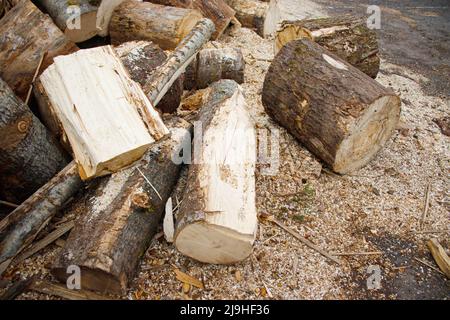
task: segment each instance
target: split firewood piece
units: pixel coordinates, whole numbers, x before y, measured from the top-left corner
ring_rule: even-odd
[[[184,87],[188,90],[195,88],[202,89],[215,82],[222,79],[227,79],[234,80],[240,84],[244,82],[245,61],[241,49],[235,48],[225,48],[221,49],[202,49],[194,60],[186,70]]]
[[[261,37],[264,33],[264,25],[266,14],[268,8],[268,4],[257,0],[224,0],[236,13],[236,17],[243,27],[254,29]]]
[[[21,203],[49,180],[67,164],[68,157],[44,126],[25,104],[16,96],[8,85],[0,77],[0,181],[0,194],[2,198],[15,203]]]
[[[45,280],[36,279],[29,284],[29,289],[37,292],[62,298],[68,300],[113,300],[112,298],[102,295],[86,290],[68,289],[67,285],[63,285],[55,283]]]
[[[228,6],[224,0],[147,0],[145,1],[163,5],[170,6],[185,8],[195,9],[199,11],[205,18],[208,18],[214,22],[215,26],[215,31],[211,38],[214,40],[221,36],[230,23],[233,18],[234,18],[235,14],[234,10]]]
[[[313,153],[331,167],[335,172],[344,174],[349,173],[366,165],[382,147],[394,132],[400,116],[400,98],[389,89],[385,88],[368,76],[314,42],[306,39],[291,41],[282,48],[270,67],[264,82],[262,100],[266,112],[283,126]]]
[[[150,100],[154,105],[158,105],[158,104],[173,84],[185,71],[189,64],[193,61],[203,45],[208,42],[215,29],[213,22],[209,19],[202,19],[197,24],[170,55],[169,55],[164,64],[157,68],[143,88]]]
[[[179,118],[173,118],[166,122],[170,128],[171,136],[156,143],[151,147],[141,160],[133,166],[102,179],[99,186],[89,191],[86,210],[85,214],[80,217],[66,242],[66,246],[58,257],[52,270],[53,274],[62,282],[68,277],[67,266],[76,265],[81,268],[81,285],[83,289],[90,289],[102,292],[124,293],[138,266],[140,259],[148,247],[160,224],[165,208],[166,203],[179,176],[182,163],[173,160],[178,159],[180,151],[191,143],[190,124]]]
[[[428,240],[427,245],[436,263],[439,267],[442,272],[450,279],[450,259],[445,250],[440,244],[437,239],[433,238],[433,239]]]
[[[46,10],[56,24],[64,33],[68,39],[74,42],[80,42],[85,41],[97,35],[98,33],[96,20],[97,16],[97,7],[93,5],[91,0],[64,1],[44,0],[37,0],[36,3]]]
[[[202,123],[202,134],[194,137],[194,160],[189,169],[187,184],[176,225],[175,244],[179,252],[202,262],[222,264],[234,263],[244,259],[251,254],[257,226],[257,216],[255,202],[255,181],[256,137],[253,123],[248,113],[244,97],[239,85],[234,80],[222,80],[213,84],[208,99],[200,112],[199,123]]]
[[[166,61],[167,57],[166,53],[154,43],[145,41],[131,41],[114,48],[129,73],[131,78],[142,86],[144,86],[158,67],[162,65]],[[180,76],[173,84],[156,107],[164,113],[174,113],[177,109],[181,101],[181,97],[183,93],[184,76]]]
[[[347,15],[338,17],[296,21],[292,22],[287,21],[283,22],[276,35],[275,44],[277,52],[288,42],[302,38],[307,38],[314,41],[368,75],[373,78],[376,78],[380,65],[380,59],[376,32],[368,28],[365,19]]]
[[[37,191],[4,219],[0,221],[0,264],[15,257],[20,251],[32,243],[39,231],[43,229],[53,217],[62,207],[82,186],[82,182],[78,175],[74,162],[70,162],[65,168],[46,184]]]
[[[110,45],[91,49],[81,50],[73,54],[55,58],[55,63],[48,68],[40,77],[40,82],[49,100],[44,106],[48,106],[52,109],[43,114],[56,114],[73,151],[74,157],[79,167],[80,176],[84,180],[115,172],[139,159],[153,142],[162,138],[168,131],[158,114],[138,84],[130,79],[127,71]]]
[[[312,19],[326,17],[326,13],[321,10],[319,5],[310,0],[270,0],[269,6],[264,24],[264,36],[267,37],[274,35],[283,21],[294,21],[306,19]]]
[[[151,41],[155,43],[165,50],[173,50],[202,18],[202,15],[196,10],[179,8],[132,0],[127,0],[115,9],[110,24],[110,33],[112,44],[118,44],[134,40],[144,40]]]
[[[22,0],[3,17],[0,26],[0,69],[0,75],[24,102],[42,56],[47,53],[42,65],[41,70],[45,70],[46,67],[51,64],[54,57],[74,52],[78,49],[74,43],[69,41],[48,16],[44,14],[29,0]]]

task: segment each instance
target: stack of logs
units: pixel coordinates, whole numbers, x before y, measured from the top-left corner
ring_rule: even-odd
[[[75,265],[81,267],[81,288],[112,293],[124,293],[137,270],[140,260],[158,229],[183,164],[189,164],[186,188],[175,226],[174,244],[181,253],[203,262],[225,264],[241,261],[251,254],[257,228],[255,173],[257,141],[253,123],[240,84],[244,82],[245,61],[241,50],[234,48],[204,48],[208,41],[219,38],[230,23],[241,24],[263,34],[268,4],[260,1],[226,0],[78,1],[78,11],[65,1],[18,0],[1,3],[0,14],[0,94],[0,197],[4,203],[22,203],[0,222],[0,275],[10,266],[24,260],[24,250],[29,248],[44,228],[62,211],[72,214],[81,206],[84,212],[77,220],[52,268],[53,275],[62,282],[68,278],[68,266]],[[398,121],[400,110],[400,98],[374,81],[379,69],[378,47],[375,33],[367,28],[360,18],[346,17],[295,21],[281,21],[274,43],[278,52],[265,78],[262,100],[267,113],[337,173],[349,173],[367,164],[390,137]],[[193,136],[192,119],[184,119],[176,114],[186,90],[201,96],[201,107],[195,119],[201,123],[201,133]],[[95,37],[108,35],[109,45],[80,50],[76,44]]]

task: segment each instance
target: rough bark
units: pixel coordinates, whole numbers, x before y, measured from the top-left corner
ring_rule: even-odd
[[[18,99],[6,83],[0,78],[0,182],[0,197],[14,203],[20,203],[48,181],[68,163],[68,157],[58,145],[56,141],[38,119],[23,102]]]
[[[90,0],[80,0],[71,2],[67,1],[41,0],[37,0],[36,3],[46,10],[46,11],[52,18],[55,23],[64,33],[69,40],[75,42],[80,42],[85,41],[95,36],[98,32],[96,24],[97,11],[97,7],[92,5]]]
[[[198,10],[205,18],[212,20],[215,25],[215,31],[212,36],[212,39],[216,39],[222,35],[224,31],[228,26],[231,21],[234,17],[235,13],[233,9],[228,6],[223,0],[152,0],[146,1],[150,2],[170,6],[185,8],[189,8]]]
[[[166,53],[154,43],[145,41],[134,41],[125,43],[115,48],[122,62],[128,71],[132,80],[137,81],[142,87],[148,81],[157,68],[163,64],[166,61],[167,57]],[[175,113],[181,101],[181,97],[183,93],[184,76],[180,76],[174,83],[156,107],[164,113]]]
[[[236,11],[236,17],[243,27],[254,29],[260,36],[264,36],[264,23],[268,6],[268,4],[262,2],[257,0],[225,0],[230,7]]]
[[[264,82],[262,100],[267,113],[282,125],[312,152],[338,173],[348,173],[358,169],[367,164],[386,142],[394,131],[400,115],[400,99],[390,89],[386,89],[368,76],[314,42],[306,39],[301,39],[290,42],[282,48],[270,67]]]
[[[180,252],[201,262],[221,264],[229,264],[243,260],[251,253],[257,227],[257,216],[255,202],[255,181],[256,137],[253,123],[249,115],[241,89],[237,83],[232,80],[222,80],[212,85],[206,103],[201,110],[199,121],[202,125],[202,133],[194,136],[194,157],[188,173],[187,184],[176,225],[175,238],[175,245]]]
[[[6,13],[6,12],[10,10],[18,1],[19,0],[0,0],[0,20]]]
[[[241,50],[236,48],[225,48],[221,49],[202,49],[194,60],[186,70],[184,87],[189,90],[196,88],[202,89],[215,82],[222,79],[227,79],[234,80],[240,84],[244,82],[245,61]]]
[[[276,36],[275,42],[277,52],[288,42],[302,38],[307,38],[314,41],[368,75],[373,78],[376,78],[380,65],[379,51],[376,32],[368,28],[365,19],[347,15],[338,17],[296,21],[292,22],[287,21],[283,22]]]
[[[53,57],[70,53],[78,49],[74,43],[70,42],[48,16],[43,14],[30,0],[22,0],[3,17],[0,26],[0,75],[20,98],[25,101],[29,89],[34,75],[43,55],[47,53],[40,70],[42,71],[53,62]]]
[[[50,106],[50,110],[42,114],[55,114],[68,139],[80,172],[81,178],[85,180],[115,172],[130,164],[140,158],[152,143],[166,135],[168,131],[161,119],[159,114],[154,108],[138,84],[130,79],[127,71],[114,51],[110,46],[81,50],[73,54],[55,58],[55,63],[48,68],[39,78],[49,102],[43,106]]]
[[[82,182],[78,175],[74,162],[70,162],[66,167],[47,183],[43,186],[4,219],[0,221],[0,264],[1,264],[15,257],[19,252],[30,244],[39,232],[74,194],[81,188]]]
[[[145,2],[140,2],[132,0],[128,0],[117,7],[113,14],[110,25],[110,34],[112,43],[116,45],[125,42],[135,40],[144,40],[151,41],[155,43],[165,50],[173,50],[202,18],[201,14],[196,10],[163,6],[156,4]]]
[[[98,187],[89,191],[86,213],[79,218],[51,272],[60,280],[64,281],[68,277],[67,266],[76,265],[81,268],[81,285],[83,289],[90,289],[101,292],[122,293],[126,290],[137,269],[140,259],[147,249],[158,228],[167,201],[178,178],[181,166],[173,160],[184,145],[190,145],[189,123],[177,117],[166,123],[171,129],[171,137],[162,141],[155,143],[138,164],[113,175],[111,178],[104,178]]]
[[[157,105],[173,84],[185,71],[187,67],[193,60],[203,45],[209,41],[214,30],[214,25],[212,21],[208,19],[202,19],[197,24],[170,55],[169,55],[164,64],[157,69],[143,87],[143,88],[153,105]]]

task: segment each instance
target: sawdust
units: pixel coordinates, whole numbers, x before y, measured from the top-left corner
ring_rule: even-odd
[[[264,77],[273,58],[273,46],[271,41],[263,39],[252,31],[244,28],[232,32],[213,45],[242,48],[247,65],[243,87],[250,113],[258,127],[280,132],[280,158],[278,172],[274,175],[262,174],[264,166],[259,165],[256,184],[258,212],[271,214],[295,231],[329,252],[354,252],[383,251],[383,256],[341,257],[344,263],[339,266],[303,245],[282,230],[270,224],[261,223],[252,256],[240,263],[232,266],[205,265],[184,257],[161,237],[153,241],[142,261],[140,270],[125,299],[266,299],[269,293],[275,299],[346,299],[358,297],[396,298],[396,293],[385,289],[392,287],[392,274],[397,266],[382,243],[372,240],[379,238],[401,238],[404,242],[414,244],[414,250],[426,252],[425,240],[431,235],[414,233],[419,227],[419,222],[423,209],[426,186],[430,182],[432,187],[429,213],[423,228],[427,230],[449,230],[449,137],[443,135],[433,119],[447,116],[449,109],[449,101],[425,95],[419,84],[427,80],[410,70],[383,62],[381,72],[377,80],[384,85],[393,88],[403,100],[401,122],[393,137],[369,165],[350,176],[338,176],[323,167],[319,161],[282,128],[277,125],[265,114],[261,101],[261,93]],[[10,277],[23,278],[36,274],[51,279],[46,267],[61,249],[52,244],[41,253],[30,258],[10,273]],[[379,265],[383,273],[380,290],[369,291],[365,284],[367,267],[374,264]],[[174,266],[193,277],[204,281],[204,289],[192,288],[188,291],[175,277]],[[172,196],[176,205],[176,199],[181,200],[187,172],[184,168],[182,176]],[[20,299],[49,299],[46,295],[26,292]],[[448,247],[448,233],[432,234]],[[437,285],[446,286],[444,278],[437,278]],[[429,272],[421,267],[417,278]],[[410,260],[404,265],[413,264],[412,258],[416,251],[412,251]]]

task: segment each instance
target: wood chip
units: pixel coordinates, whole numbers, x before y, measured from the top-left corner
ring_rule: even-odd
[[[185,273],[178,269],[174,269],[174,271],[176,275],[177,280],[183,282],[201,289],[204,289],[204,287],[203,283],[199,280]]]
[[[174,234],[175,230],[173,214],[172,203],[172,199],[171,197],[167,200],[165,208],[165,214],[163,222],[163,229],[165,238],[168,243],[172,243],[174,239]]]
[[[444,249],[440,244],[437,239],[433,238],[433,239],[428,240],[427,245],[436,263],[439,267],[442,272],[450,279],[450,259]]]

